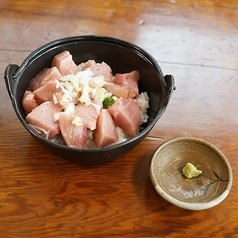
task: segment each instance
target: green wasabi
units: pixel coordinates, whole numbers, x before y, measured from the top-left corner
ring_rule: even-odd
[[[114,104],[116,100],[115,99],[111,97],[108,97],[104,99],[103,104],[103,108],[105,109],[109,109],[107,108]]]
[[[183,169],[182,170],[182,171],[185,177],[186,176],[187,178],[191,178],[199,176],[202,172],[202,171],[197,169],[193,164],[189,163],[187,163]]]

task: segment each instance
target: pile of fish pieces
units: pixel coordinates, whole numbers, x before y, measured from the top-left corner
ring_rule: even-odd
[[[71,54],[67,51],[63,51],[54,57],[50,68],[46,68],[39,72],[32,81],[28,89],[23,96],[22,105],[26,112],[26,121],[31,126],[42,136],[51,140],[61,134],[67,146],[79,148],[88,148],[89,130],[93,136],[96,147],[103,147],[118,142],[120,138],[120,134],[118,128],[123,132],[126,138],[131,138],[138,134],[140,122],[140,110],[136,98],[139,94],[138,83],[140,77],[138,71],[133,71],[128,73],[112,75],[112,71],[109,65],[104,62],[96,63],[93,59],[79,65],[76,65]],[[88,74],[90,79],[94,78],[98,80],[100,87],[89,85],[94,89],[88,91],[87,100],[83,96],[83,92],[84,85],[78,85],[71,90],[71,96],[68,89],[63,86],[68,82],[65,78],[73,78],[83,73]],[[116,98],[115,103],[107,108],[103,108],[103,101],[107,95],[110,97]],[[103,96],[97,92],[104,92]]]

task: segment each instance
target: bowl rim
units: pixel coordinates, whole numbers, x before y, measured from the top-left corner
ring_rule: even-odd
[[[226,157],[215,145],[208,141],[200,138],[184,136],[185,137],[176,137],[164,142],[156,148],[152,155],[150,163],[150,178],[153,185],[158,194],[163,198],[172,204],[178,207],[189,210],[202,210],[211,208],[217,205],[223,201],[228,195],[232,186],[233,179],[233,175],[231,166],[227,158]],[[160,151],[166,147],[168,145],[174,143],[180,142],[182,141],[191,141],[195,143],[199,143],[205,145],[206,145],[211,149],[216,151],[219,156],[225,163],[227,167],[229,176],[229,181],[228,181],[226,189],[219,196],[212,200],[207,202],[198,202],[192,203],[180,201],[168,194],[166,192],[157,182],[156,178],[153,171],[154,163]]]

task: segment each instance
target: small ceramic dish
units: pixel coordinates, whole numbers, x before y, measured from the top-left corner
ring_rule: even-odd
[[[226,157],[220,150],[210,143],[202,139],[186,137],[180,137],[167,141],[157,148],[153,154],[150,165],[150,178],[157,192],[165,199],[169,202],[179,207],[190,210],[204,210],[215,206],[222,202],[227,196],[231,188],[233,179],[231,167]],[[203,171],[198,177],[188,178],[183,174],[183,168],[188,163],[193,164],[197,169]]]

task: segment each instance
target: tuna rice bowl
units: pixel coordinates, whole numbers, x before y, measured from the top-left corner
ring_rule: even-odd
[[[99,148],[118,143],[134,137],[139,133],[141,125],[147,122],[148,118],[147,111],[149,107],[149,98],[146,92],[139,92],[138,83],[140,79],[139,71],[135,70],[125,73],[117,73],[113,75],[111,67],[105,62],[96,62],[90,59],[78,65],[74,62],[73,58],[69,51],[63,51],[55,55],[49,68],[45,68],[33,78],[28,88],[25,92],[22,101],[22,106],[26,113],[26,122],[43,137],[54,142],[76,148]]]

